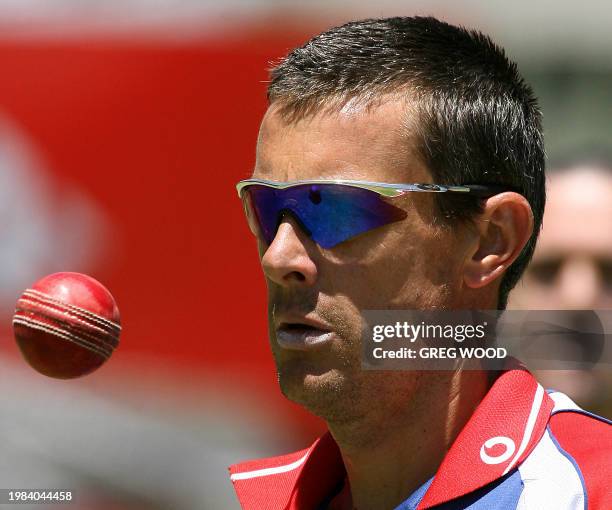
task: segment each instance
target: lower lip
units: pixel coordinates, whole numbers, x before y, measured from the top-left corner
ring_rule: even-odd
[[[279,347],[290,350],[308,350],[317,348],[331,341],[333,336],[333,332],[319,330],[311,328],[295,328],[288,329],[282,328],[276,331],[276,337]]]

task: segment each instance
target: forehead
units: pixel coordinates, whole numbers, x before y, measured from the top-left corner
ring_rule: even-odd
[[[288,121],[277,106],[273,104],[266,113],[262,122],[258,139],[256,163],[253,177],[278,181],[337,178],[389,182],[430,182],[429,173],[418,154],[414,132],[415,117],[405,100],[391,98],[369,107],[351,101],[341,109],[316,113],[296,120]]]
[[[612,255],[612,174],[589,168],[580,168],[551,176],[547,192],[547,202],[541,235],[538,245],[537,255],[557,255],[571,252],[608,256]]]

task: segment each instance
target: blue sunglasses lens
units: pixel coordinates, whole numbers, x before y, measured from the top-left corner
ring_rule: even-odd
[[[260,234],[268,244],[272,242],[284,214],[291,214],[310,237],[323,248],[329,248],[360,234],[387,224],[405,219],[407,215],[405,211],[388,203],[378,194],[370,190],[339,184],[307,184],[280,189],[254,184],[245,189],[243,195],[247,216],[252,229]]]

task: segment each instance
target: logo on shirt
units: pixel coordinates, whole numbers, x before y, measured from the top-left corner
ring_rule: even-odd
[[[496,436],[485,441],[480,450],[480,459],[486,464],[493,465],[502,463],[509,459],[516,450],[516,446],[514,442],[511,438],[504,436]],[[486,451],[493,450],[498,453],[501,449],[500,446],[504,447],[502,452],[492,455]]]

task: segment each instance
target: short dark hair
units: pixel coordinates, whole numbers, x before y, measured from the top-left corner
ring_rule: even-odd
[[[431,17],[396,17],[385,19],[370,19],[352,22],[327,30],[291,52],[271,70],[268,97],[289,118],[299,118],[322,110],[339,108],[352,99],[372,104],[387,93],[402,93],[415,100],[417,118],[416,127],[418,152],[431,171],[434,182],[445,184],[487,184],[502,185],[526,196],[534,215],[534,232],[518,258],[506,272],[500,286],[498,308],[505,308],[509,291],[515,286],[532,256],[541,225],[545,201],[545,156],[540,111],[532,90],[519,73],[517,67],[489,37],[479,32],[451,25]],[[442,217],[448,220],[468,220],[481,210],[482,202],[468,197],[455,198],[441,194],[436,196]]]

